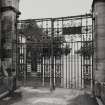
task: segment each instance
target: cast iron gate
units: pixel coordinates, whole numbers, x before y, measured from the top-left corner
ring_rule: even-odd
[[[18,50],[17,71],[18,80],[19,79],[25,83],[25,85],[44,86],[49,86],[53,85],[57,87],[73,88],[77,88],[92,87],[92,81],[93,69],[92,71],[93,65],[93,45],[92,24],[92,18],[91,14],[87,14],[83,15],[67,17],[53,18],[38,19],[20,20],[18,24],[18,44],[17,42]]]

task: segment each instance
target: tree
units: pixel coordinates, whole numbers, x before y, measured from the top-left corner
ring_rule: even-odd
[[[83,47],[82,45],[81,48],[75,53],[79,54],[85,58],[83,59],[87,58],[91,58],[94,52],[93,45],[93,43],[88,41],[86,41],[83,43]]]
[[[64,36],[62,37],[54,37],[53,42],[53,53],[54,55],[52,56],[58,57],[56,56],[68,55],[69,54],[71,49],[70,49],[68,45],[67,45],[64,47],[62,47],[64,43],[66,43]],[[51,40],[52,40],[50,36],[48,41],[44,40],[46,41],[43,41],[44,45],[43,50],[43,56],[49,56],[50,58],[51,54],[51,43],[52,45]],[[44,42],[48,42],[49,43],[44,43]],[[46,44],[47,44],[47,45],[46,46]]]
[[[36,22],[37,21],[29,20],[31,22],[27,23],[23,23],[23,26],[20,30],[19,28],[19,32],[20,36],[21,34],[25,36],[27,40],[27,53],[29,53],[30,51],[31,55],[30,57],[33,66],[32,67],[35,71],[37,64],[37,60],[43,57],[51,57],[51,49],[52,51],[51,46],[51,40],[53,40],[53,50],[54,54],[53,56],[58,57],[56,56],[61,56],[61,55],[70,53],[70,48],[68,46],[62,47],[60,47],[64,44],[62,43],[66,43],[64,36],[60,37],[62,36],[58,37],[59,36],[55,37],[55,35],[53,39],[52,38],[52,37],[48,35],[45,34],[43,29],[38,26]]]
[[[42,35],[44,34],[42,29],[38,27],[38,26],[35,21],[31,20],[28,20],[31,22],[27,23],[27,22],[22,23],[21,27],[22,26],[19,30],[19,33],[20,35],[24,35],[26,37],[27,49],[26,47],[27,53],[27,58],[30,63],[32,63],[32,70],[36,70],[37,62],[38,56],[39,58],[38,54],[40,53],[39,49],[40,47],[40,43],[42,39]]]

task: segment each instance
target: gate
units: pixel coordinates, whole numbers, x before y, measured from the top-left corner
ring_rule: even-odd
[[[86,15],[81,15],[68,17],[52,18],[38,19],[20,20],[18,24],[18,38],[17,36],[18,44],[17,42],[18,51],[17,56],[18,54],[17,65],[17,75],[18,79],[24,83],[24,85],[37,86],[35,87],[42,86],[50,86],[54,85],[55,87],[76,88],[88,88],[92,87],[93,64],[93,45],[92,24],[92,18],[91,14],[84,14]]]

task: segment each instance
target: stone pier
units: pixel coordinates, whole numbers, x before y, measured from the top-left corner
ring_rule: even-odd
[[[17,23],[17,19],[19,15],[20,14],[18,10],[19,10],[19,0],[0,0],[0,98],[7,94],[8,92],[8,90],[13,89],[13,86],[17,87],[16,86],[14,82],[14,86],[13,83],[13,77],[15,77],[16,73],[16,57],[17,57],[16,53],[17,47],[16,48],[17,44],[16,46],[17,34],[16,35],[17,31],[17,25],[16,27]]]
[[[8,73],[8,75],[11,75],[13,69],[15,72],[16,68],[16,39],[17,41],[16,30],[17,20],[19,13],[19,0],[1,0],[1,34],[2,32],[1,37],[1,44],[2,48],[1,46],[2,51],[1,49],[2,53],[2,66],[4,71],[5,69]]]
[[[95,49],[94,53],[95,51],[94,56],[94,71],[95,87],[95,91],[96,95],[100,97],[100,96],[103,97],[104,97],[105,93],[104,92],[105,86],[104,88],[105,80],[105,0],[93,0],[93,6],[92,4],[93,12],[93,22],[94,28],[93,32],[94,38],[94,49]]]

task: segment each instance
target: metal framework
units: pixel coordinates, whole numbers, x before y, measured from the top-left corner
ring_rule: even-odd
[[[20,20],[18,23],[18,34],[17,43],[18,51],[17,56],[18,54],[17,65],[17,75],[20,80],[26,85],[43,86],[50,86],[52,90],[56,87],[75,88],[92,88],[92,84],[93,80],[92,81],[93,65],[93,45],[92,24],[92,15],[90,14],[84,14],[86,15],[82,15],[67,17],[52,18],[36,19]]]

